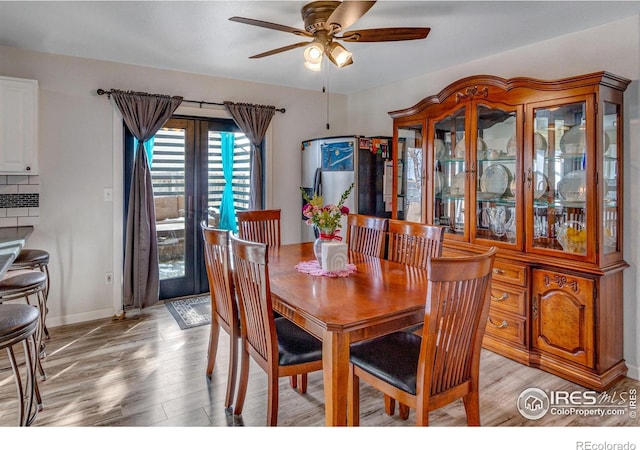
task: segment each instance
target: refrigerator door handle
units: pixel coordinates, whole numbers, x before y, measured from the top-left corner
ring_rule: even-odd
[[[321,180],[322,178],[321,173],[321,169],[317,168],[315,172],[314,179],[314,183],[313,188],[314,194],[318,196],[322,195],[322,184]]]

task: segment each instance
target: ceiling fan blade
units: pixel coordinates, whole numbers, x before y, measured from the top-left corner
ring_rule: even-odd
[[[336,39],[340,39],[349,42],[383,42],[412,40],[423,39],[427,37],[430,31],[430,28],[386,28],[359,30],[345,32],[342,36],[335,36]]]
[[[301,42],[282,47],[275,49],[262,53],[254,55],[249,57],[251,59],[255,59],[264,57],[276,54],[308,45],[312,43],[313,41],[309,42]]]
[[[377,2],[375,1],[355,1],[344,0],[341,4],[340,3],[325,22],[325,27],[330,31],[334,30],[334,25],[339,26],[339,29],[344,30],[355,23],[359,19]]]
[[[303,36],[312,37],[312,34],[304,30],[282,25],[255,19],[234,16],[228,19],[232,21],[246,24],[270,29],[280,31],[291,33],[296,35]]]

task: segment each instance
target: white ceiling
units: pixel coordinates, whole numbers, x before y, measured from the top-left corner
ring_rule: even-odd
[[[228,21],[230,16],[242,16],[281,24],[296,28],[304,28],[300,11],[307,1],[237,1],[108,1],[104,2],[72,1],[66,2],[0,1],[0,45],[58,54],[89,58],[309,89],[320,89],[326,84],[333,93],[351,93],[413,77],[460,63],[627,17],[640,14],[640,1],[588,1],[584,2],[552,1],[408,1],[380,0],[349,30],[385,27],[432,27],[426,40],[385,43],[349,43],[344,45],[353,53],[354,64],[339,70],[325,60],[326,72],[313,73],[303,67],[303,47],[260,59],[248,59],[252,55],[305,40],[292,34]]]

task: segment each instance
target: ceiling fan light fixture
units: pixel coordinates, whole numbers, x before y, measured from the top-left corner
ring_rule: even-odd
[[[316,63],[319,67],[324,53],[324,49],[323,45],[318,42],[315,42],[307,47],[304,52],[304,57],[306,62],[315,65]]]
[[[308,69],[312,71],[319,72],[321,69],[321,61],[317,62],[318,63],[313,63],[309,61],[305,61],[304,66]]]
[[[340,44],[333,41],[329,46],[327,53],[327,56],[333,64],[340,68],[349,65],[353,63],[352,57],[352,53]]]

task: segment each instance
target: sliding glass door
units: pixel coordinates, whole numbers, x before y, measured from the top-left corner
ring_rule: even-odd
[[[147,150],[151,166],[158,244],[160,283],[160,299],[165,299],[195,295],[209,291],[203,254],[200,223],[203,219],[215,227],[218,223],[220,204],[225,183],[222,165],[221,141],[224,133],[232,134],[234,145],[233,178],[232,184],[235,209],[240,210],[247,209],[250,194],[249,173],[249,142],[232,120],[176,117],[169,120],[148,146]],[[127,162],[133,161],[133,138],[129,136],[125,149]],[[125,167],[125,192],[130,182],[130,170]]]

